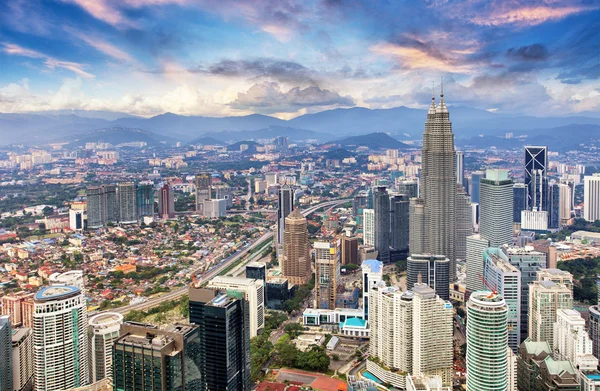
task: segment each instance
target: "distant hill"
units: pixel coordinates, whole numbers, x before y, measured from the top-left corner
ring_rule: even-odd
[[[173,140],[144,130],[138,129],[118,127],[114,127],[110,128],[104,128],[91,131],[85,133],[77,136],[75,138],[70,144],[73,146],[83,146],[89,142],[105,142],[113,145],[117,145],[125,143],[138,142],[145,142],[150,146],[156,145],[163,141],[173,142]]]
[[[225,145],[226,143],[213,137],[201,137],[191,141],[190,144],[215,145]]]
[[[240,141],[233,144],[227,146],[227,150],[230,151],[240,151],[240,146],[243,144],[249,145],[247,150],[241,152],[248,153],[255,153],[258,146],[262,145],[258,143],[253,141]]]
[[[358,136],[349,137],[335,142],[341,146],[347,148],[356,148],[362,146],[372,149],[408,149],[412,147],[397,140],[384,133],[377,132]]]
[[[346,158],[354,156],[352,153],[347,150],[343,148],[332,148],[325,154],[325,158],[328,159],[335,159],[342,160]]]
[[[230,143],[239,141],[248,140],[271,139],[281,136],[287,136],[289,140],[295,142],[299,141],[314,140],[323,141],[333,139],[332,135],[303,129],[299,129],[283,126],[273,125],[266,128],[254,130],[230,131],[218,132],[210,134],[210,138],[216,139],[226,143]],[[190,141],[190,144],[198,144],[200,139],[205,138],[206,137],[201,137],[201,138]]]

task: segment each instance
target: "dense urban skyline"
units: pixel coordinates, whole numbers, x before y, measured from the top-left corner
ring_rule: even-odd
[[[145,116],[171,112],[180,114],[217,116],[259,113],[285,118],[340,107],[390,108],[402,105],[425,108],[432,81],[443,75],[453,103],[501,113],[541,115],[562,115],[593,112],[600,108],[598,30],[600,22],[600,7],[596,2],[559,0],[495,2],[477,1],[376,2],[346,1],[277,2],[269,1],[228,2],[172,0],[72,1],[10,1],[0,14],[3,33],[0,42],[0,113],[68,109],[120,111]]]

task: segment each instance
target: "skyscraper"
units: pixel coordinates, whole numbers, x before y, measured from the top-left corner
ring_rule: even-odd
[[[390,199],[385,186],[376,186],[373,191],[373,195],[374,215],[375,219],[374,228],[375,249],[378,253],[378,259],[385,264],[390,262]]]
[[[358,257],[358,237],[354,236],[348,236],[342,233],[341,240],[341,264],[344,265],[352,264],[357,265],[359,264]]]
[[[466,250],[467,254],[466,259],[466,289],[471,292],[485,289],[484,288],[483,278],[484,270],[484,260],[483,253],[485,249],[489,247],[489,241],[479,234],[475,234],[467,237],[466,244]]]
[[[88,228],[93,229],[102,227],[105,223],[105,219],[103,215],[103,190],[101,186],[93,186],[86,189],[87,217],[88,224],[87,225]]]
[[[340,239],[333,242],[314,242],[315,256],[315,281],[317,308],[328,309],[335,309],[338,284],[340,277]]]
[[[283,256],[281,262],[281,268],[284,278],[288,279],[290,284],[301,285],[307,283],[311,278],[311,260],[309,252],[307,224],[306,219],[298,209],[294,209],[285,219],[285,235]]]
[[[195,203],[196,205],[196,212],[203,215],[203,204],[205,200],[212,198],[212,175],[208,172],[203,172],[196,175],[195,179],[196,197]]]
[[[373,209],[363,209],[363,241],[365,245],[373,247],[375,244],[375,215]]]
[[[466,259],[467,249],[466,242],[467,238],[473,234],[473,228],[472,205],[462,185],[457,184],[456,199],[456,231],[455,254],[457,259]]]
[[[361,264],[362,278],[363,307],[364,313],[364,318],[368,320],[369,314],[369,302],[372,290],[382,281],[383,277],[383,265],[380,261],[373,259],[368,259]]]
[[[12,333],[9,315],[2,315],[0,318],[0,390],[13,391],[12,344]]]
[[[12,335],[12,373],[13,389],[10,391],[26,391],[32,389],[34,373],[33,337],[33,334],[31,328],[25,327],[19,327],[14,329]]]
[[[160,188],[159,193],[158,211],[160,219],[169,219],[175,217],[174,200],[174,196],[173,191],[171,187],[167,182]]]
[[[409,199],[407,195],[401,194],[393,194],[390,198],[390,222],[391,250],[393,254],[392,258],[393,260],[405,258],[408,254],[409,244]]]
[[[558,284],[550,280],[537,280],[529,288],[529,337],[534,341],[547,341],[553,348],[554,338],[554,324],[556,321],[556,314],[558,309],[571,309],[573,304],[573,295],[571,289],[567,286],[563,284]]]
[[[115,312],[106,312],[95,315],[89,319],[89,330],[88,334],[89,338],[90,360],[90,381],[94,383],[108,377],[113,378],[112,364],[113,362],[113,353],[112,349],[115,342],[120,336],[120,328],[123,321],[123,315]]]
[[[467,375],[467,383],[466,390],[471,391],[508,391],[508,356],[507,347],[508,335],[507,317],[508,309],[502,295],[487,291],[476,291],[471,294],[467,304],[467,325],[466,329],[467,345],[466,357]]]
[[[524,166],[525,170],[524,175],[524,183],[528,186],[527,199],[527,209],[532,210],[547,211],[548,188],[547,171],[548,164],[547,147],[543,146],[525,146]]]
[[[484,172],[480,171],[476,171],[471,173],[470,187],[469,194],[473,203],[480,204],[480,189],[481,179],[485,176]]]
[[[294,208],[293,201],[294,193],[292,188],[288,185],[284,185],[279,189],[278,196],[278,201],[277,240],[278,249],[284,245],[285,237],[285,228],[286,220],[287,216],[291,213]]]
[[[137,185],[136,194],[136,200],[138,219],[142,220],[141,219],[146,216],[154,216],[154,188],[152,183],[141,183]]]
[[[419,202],[411,203],[411,233],[410,245],[415,244],[418,248],[410,248],[410,253],[426,253],[446,256],[450,261],[450,279],[454,282],[456,273],[455,239],[456,231],[455,206],[456,198],[456,156],[454,148],[454,137],[447,107],[444,101],[442,89],[440,104],[436,108],[434,97],[428,112],[423,135],[421,180],[420,197],[423,201],[423,219],[419,219]],[[422,224],[424,225],[423,229],[413,226]]]
[[[87,328],[88,324],[85,297],[79,288],[71,286],[50,286],[40,289],[35,295],[33,320],[34,362],[35,374],[34,378],[36,391],[47,391],[64,390],[88,385],[89,376]]]
[[[571,188],[567,183],[560,183],[560,194],[559,198],[560,202],[559,209],[559,225],[562,227],[568,225],[571,218],[571,212],[572,208],[571,203],[572,203]]]
[[[464,152],[462,151],[457,151],[456,154],[456,168],[457,184],[463,185],[464,177]]]
[[[203,383],[204,378],[202,369],[201,344],[199,327],[194,325],[175,325],[165,330],[161,330],[152,325],[126,322],[121,327],[121,336],[115,341],[113,363],[113,384],[115,390],[139,390],[166,391],[176,390],[189,391],[195,391],[208,390]],[[221,353],[217,351],[211,352],[213,357]]]
[[[216,276],[208,282],[207,288],[210,289],[224,291],[230,290],[242,293],[245,301],[247,301],[248,307],[247,315],[249,319],[248,326],[250,330],[250,338],[257,336],[264,327],[265,320],[266,306],[264,299],[265,284],[262,279],[255,279],[238,277],[222,276]]]
[[[521,273],[515,266],[511,265],[506,255],[499,248],[491,247],[484,251],[484,279],[488,287],[491,287],[503,297],[507,307],[508,345],[514,354],[516,354],[521,341],[520,325],[521,321]]]
[[[584,203],[583,218],[588,221],[595,221],[600,219],[600,174],[594,174],[591,176],[584,176]]]
[[[409,221],[409,252],[414,253],[425,253],[426,243],[425,205],[423,198],[410,198],[409,213],[410,214]]]
[[[412,254],[407,260],[407,289],[411,290],[415,285],[421,281],[425,284],[434,289],[437,295],[444,300],[450,300],[449,285],[450,287],[449,274],[449,262],[448,258],[442,255],[416,254]]]
[[[512,216],[513,206],[513,183],[508,177],[508,170],[496,170],[488,169],[486,172],[486,177],[481,179],[480,190],[480,207],[479,232],[481,236],[489,241],[491,247],[497,247],[504,244],[512,244],[513,230],[513,220]]]
[[[110,223],[117,223],[119,219],[119,214],[117,192],[117,186],[113,184],[102,185],[103,193],[103,215],[105,220],[105,224]]]
[[[549,190],[548,201],[548,229],[555,229],[559,228],[560,224],[560,184],[553,180],[549,182],[548,192]]]
[[[527,199],[528,199],[527,195],[528,187],[523,183],[513,183],[513,223],[521,223],[521,212],[527,209]]]
[[[250,330],[248,318],[249,305],[241,293],[231,289],[226,292],[202,288],[198,289],[191,287],[189,291],[190,303],[190,322],[198,325],[200,345],[198,351],[200,356],[199,369],[203,379],[203,390],[238,390],[243,391],[250,390]]]
[[[408,178],[398,178],[396,181],[396,192],[399,194],[405,194],[409,198],[415,198],[419,196],[418,186],[418,182],[416,179]]]
[[[134,183],[130,182],[120,183],[117,186],[118,209],[119,215],[119,222],[123,224],[133,223],[137,222],[137,212],[136,205],[137,207],[136,196],[136,188]]]

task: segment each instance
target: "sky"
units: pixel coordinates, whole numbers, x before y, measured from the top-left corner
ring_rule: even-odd
[[[403,0],[371,1],[339,0],[302,1],[276,0],[5,0],[0,11],[0,112],[24,112],[68,109],[117,111],[146,117],[168,112],[184,115],[226,116],[259,113],[285,119],[330,109],[355,107],[386,108],[401,106],[424,108],[430,104],[432,88],[439,94],[442,77],[446,102],[504,114],[521,114],[541,116],[586,114],[600,111],[600,0]]]

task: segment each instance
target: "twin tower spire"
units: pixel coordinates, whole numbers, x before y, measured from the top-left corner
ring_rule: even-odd
[[[440,102],[438,106],[436,108],[435,100],[434,87],[432,84],[432,101],[429,109],[428,114],[433,115],[437,113],[448,113],[448,109],[446,105],[444,100],[443,83],[443,76],[441,82],[441,87]]]

